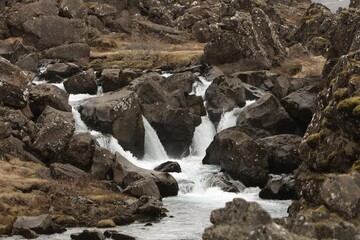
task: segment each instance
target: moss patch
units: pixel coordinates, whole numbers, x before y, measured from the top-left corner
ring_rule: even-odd
[[[342,100],[348,97],[349,97],[348,90],[347,88],[342,88],[338,89],[337,91],[335,91],[333,95],[334,97],[337,101]]]
[[[315,133],[311,135],[310,135],[306,138],[306,142],[309,147],[313,148],[317,146],[319,142],[321,137],[321,133]]]
[[[346,111],[350,112],[354,110],[354,109],[360,105],[360,96],[358,96],[354,97],[348,98],[340,102],[337,106],[337,110]]]

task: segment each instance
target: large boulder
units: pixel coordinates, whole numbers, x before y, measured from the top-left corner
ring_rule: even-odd
[[[172,161],[167,161],[154,168],[155,171],[166,172],[177,172],[177,173],[181,172],[181,168],[179,164],[179,163]]]
[[[74,181],[84,181],[84,179],[90,179],[90,177],[87,173],[80,169],[69,164],[66,164],[54,163],[49,165],[51,176],[52,178],[57,179]]]
[[[96,77],[93,69],[88,69],[88,70],[79,74],[69,77],[64,83],[65,90],[70,94],[82,94],[80,93],[87,94],[85,93],[92,94],[96,94],[97,90]]]
[[[245,106],[246,101],[245,96],[245,90],[239,78],[231,78],[219,77],[214,79],[206,91],[205,96],[206,104],[206,108],[210,118],[214,123],[219,123],[222,113],[228,111],[232,110],[233,108]]]
[[[40,234],[51,234],[55,233],[55,228],[54,224],[50,215],[44,214],[45,215],[35,216],[21,216],[17,217],[12,227],[12,234],[16,235],[21,233],[23,230],[28,229],[32,230],[37,233]]]
[[[74,19],[63,18],[58,16],[42,16],[35,18],[30,18],[23,24],[25,31],[35,37],[31,40],[34,41],[37,48],[42,50],[43,49],[61,45],[65,42],[70,43],[75,43],[84,42],[85,32],[86,34],[86,29],[84,25],[80,20]]]
[[[114,181],[118,184],[123,188],[125,188],[137,181],[142,180],[149,178],[155,182],[158,189],[160,193],[161,197],[173,196],[177,195],[179,189],[176,180],[169,174],[150,170],[146,170],[136,166],[129,161],[123,157],[117,153],[113,170],[114,172]]]
[[[61,63],[56,62],[52,64],[48,64],[46,67],[46,71],[41,74],[41,76],[48,80],[52,81],[56,81],[57,79],[55,78],[60,77],[60,81],[62,81],[62,78],[67,78],[79,72],[80,72],[80,67],[73,63],[65,63],[59,62]]]
[[[160,200],[161,196],[158,188],[156,184],[153,179],[149,178],[145,178],[133,182],[128,185],[123,191],[123,193],[139,198],[143,196],[150,196],[155,198],[156,199]]]
[[[71,138],[75,129],[75,122],[73,116],[71,112],[64,112],[53,108],[49,106],[47,106],[39,117],[36,123],[39,129],[39,131],[32,145],[32,147],[44,160],[48,161],[52,161],[65,147]]]
[[[57,160],[58,162],[70,164],[83,170],[88,171],[91,167],[95,149],[95,141],[90,133],[80,133],[73,136],[72,137],[67,145],[59,156]],[[81,155],[78,154],[81,153]]]
[[[264,138],[257,140],[257,143],[261,145],[266,148],[269,153],[269,171],[276,174],[285,173],[290,173],[296,169],[297,169],[301,162],[298,152],[299,143],[304,139],[296,135],[284,134],[280,134],[282,135],[277,135]]]
[[[281,200],[294,199],[296,198],[295,189],[295,181],[293,177],[294,176],[289,175],[287,176],[282,177],[279,179],[271,179],[266,185],[259,193],[259,197],[263,199],[277,199]]]
[[[71,112],[72,109],[70,105],[68,104],[69,94],[57,87],[53,85],[49,84],[41,84],[32,88],[30,92],[30,100],[29,105],[32,112],[35,118],[41,115],[41,114],[47,106],[63,111],[67,112]]]
[[[185,91],[183,92],[189,94],[192,90],[192,87],[194,82],[199,80],[197,76],[194,73],[190,72],[184,72],[182,73],[176,73],[170,76],[159,81],[159,84],[169,93],[179,89]]]
[[[109,180],[113,178],[113,166],[115,158],[115,157],[116,156],[106,149],[95,146],[94,156],[93,156],[91,169],[90,171],[91,175],[98,179],[103,180]]]
[[[28,94],[31,83],[33,76],[30,74],[22,70],[16,66],[12,64],[7,60],[1,57],[0,58],[0,70],[1,74],[0,79],[0,102],[6,106],[14,108],[24,108],[27,104],[28,98]]]
[[[105,240],[106,238],[102,233],[96,230],[88,231],[90,230],[84,230],[82,231],[84,232],[80,233],[71,234],[71,239],[78,240]]]
[[[135,92],[123,89],[118,91],[107,93],[99,97],[90,99],[86,101],[80,106],[79,111],[83,120],[92,128],[102,132],[112,134],[126,150],[130,150],[134,155],[141,158],[144,154],[144,129],[140,106]]]
[[[261,187],[264,186],[268,179],[268,153],[262,146],[258,144],[245,134],[235,127],[232,127],[224,130],[218,133],[206,151],[206,155],[203,160],[203,164],[220,164],[221,168],[233,178],[242,182],[246,186],[257,186]]]
[[[237,125],[240,126],[243,124],[248,124],[253,127],[263,129],[268,131],[273,134],[283,134],[288,133],[290,134],[295,132],[296,128],[295,124],[284,109],[279,102],[272,94],[268,93],[262,97],[256,102],[250,105],[245,108],[239,113],[237,121]]]
[[[84,43],[69,43],[67,44],[62,44],[62,45],[50,48],[43,51],[44,57],[52,59],[59,59],[67,61],[78,61],[82,59],[87,60],[89,59],[90,55],[90,48],[88,44]]]
[[[61,0],[59,3],[59,11],[62,16],[70,18],[74,18],[83,19],[87,16],[88,12],[88,8],[84,3],[82,0]]]
[[[211,221],[214,225],[204,230],[203,237],[204,240],[220,240],[253,239],[267,239],[290,240],[310,240],[310,238],[299,236],[291,233],[282,227],[273,222],[269,213],[262,209],[262,208],[258,203],[252,202],[249,203],[242,199],[237,198],[230,202],[226,203],[225,208],[214,210],[211,214]]]

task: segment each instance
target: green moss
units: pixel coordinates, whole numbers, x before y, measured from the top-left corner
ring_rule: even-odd
[[[328,122],[327,118],[323,118],[321,122],[321,126],[322,128],[326,128],[328,126]]]
[[[358,74],[354,75],[350,78],[349,83],[353,85],[356,85],[360,83],[360,75],[356,75]]]
[[[360,105],[358,105],[358,106],[354,108],[352,114],[357,117],[360,117]]]
[[[340,101],[338,100],[342,100],[348,97],[349,97],[348,90],[347,88],[342,88],[338,89],[338,90],[334,92],[333,96],[336,100]]]
[[[356,160],[358,161],[355,161],[351,169],[352,172],[356,172],[360,173],[360,160]]]
[[[360,96],[358,96],[354,97],[348,98],[340,102],[337,106],[337,110],[346,111],[350,112],[354,110],[356,107],[360,105]]]
[[[308,146],[312,148],[316,147],[319,142],[321,137],[321,133],[315,133],[311,135],[310,135],[306,138],[306,142]]]

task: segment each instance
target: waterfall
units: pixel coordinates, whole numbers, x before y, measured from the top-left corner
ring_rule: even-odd
[[[201,157],[205,156],[206,150],[212,141],[214,136],[215,136],[216,132],[215,128],[213,124],[207,116],[203,116],[201,124],[197,127],[196,127],[193,138],[192,144],[190,149],[191,155],[197,156],[201,156]]]
[[[167,153],[166,152],[163,146],[160,141],[156,132],[144,116],[142,116],[145,132],[145,138],[144,142],[145,154],[143,159],[148,161],[155,160],[164,160],[168,159]]]

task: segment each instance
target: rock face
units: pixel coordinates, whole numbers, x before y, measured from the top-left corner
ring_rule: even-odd
[[[206,155],[203,160],[203,164],[220,164],[221,168],[233,178],[242,182],[246,186],[264,186],[268,179],[268,152],[262,147],[255,142],[248,136],[235,127],[233,127],[222,131],[215,136],[213,141],[206,151]]]
[[[39,131],[32,145],[33,149],[47,161],[53,160],[65,147],[73,134],[75,127],[75,123],[71,112],[66,112],[60,111],[48,106],[45,109],[39,117],[36,123],[39,129]]]
[[[237,125],[240,126],[244,124],[248,124],[253,127],[263,129],[268,131],[273,134],[295,133],[296,127],[293,121],[289,116],[285,110],[280,104],[279,102],[272,94],[268,93],[262,97],[255,103],[250,105],[242,110],[239,114],[237,121]]]
[[[173,196],[177,195],[179,189],[176,181],[169,173],[164,173],[148,170],[143,169],[136,166],[121,156],[118,153],[115,160],[115,164],[113,169],[114,173],[114,181],[122,187],[124,188],[128,187],[134,189],[143,189],[140,191],[147,191],[146,186],[150,184],[148,181],[135,183],[138,181],[143,180],[149,178],[154,181],[160,193],[161,197]]]
[[[97,98],[88,100],[80,106],[79,111],[83,120],[92,128],[100,131],[104,133],[111,133],[126,150],[130,150],[134,155],[140,158],[144,155],[144,129],[140,106],[135,93],[127,90],[122,90],[115,92],[107,93]]]
[[[290,239],[294,240],[296,239],[303,240],[310,239],[308,238],[299,236],[291,233],[282,227],[274,223],[268,213],[262,209],[258,203],[253,202],[249,203],[242,199],[235,199],[231,202],[228,202],[225,208],[216,210],[213,211],[211,215],[211,221],[214,225],[206,229],[203,235],[203,240],[216,240],[225,239],[229,240],[242,239],[278,239],[284,240]]]
[[[52,178],[56,179],[69,180],[76,180],[81,181],[79,180],[89,179],[90,177],[87,173],[80,169],[69,164],[64,164],[54,163],[54,164],[49,165]]]

